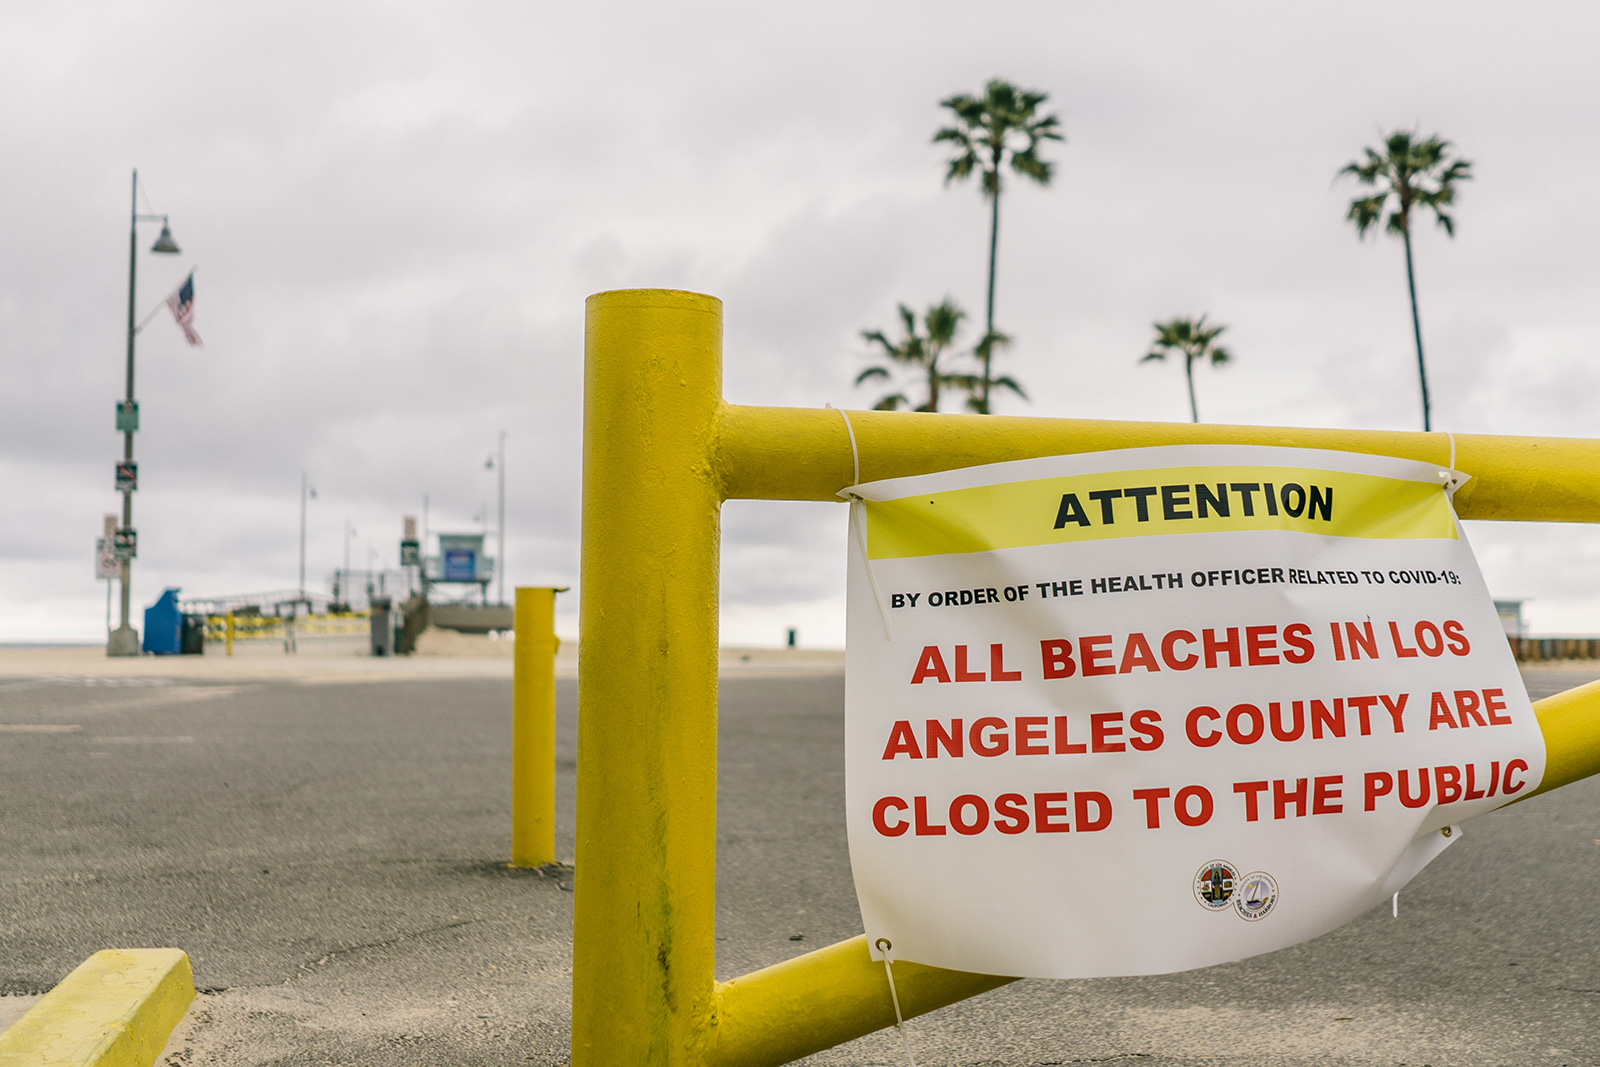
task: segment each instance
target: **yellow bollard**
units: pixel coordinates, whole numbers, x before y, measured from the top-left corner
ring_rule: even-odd
[[[233,612],[229,611],[226,617],[226,655],[232,656],[235,631],[235,618]]]
[[[572,1067],[703,1063],[713,1039],[716,817],[718,556],[721,494],[718,477],[709,460],[720,408],[721,300],[699,294],[660,290],[603,292],[587,300],[581,596],[572,1048]]]
[[[555,861],[554,824],[555,790],[555,682],[554,659],[560,643],[554,633],[554,601],[557,588],[518,587],[515,592],[515,626],[512,742],[511,867],[538,867]]]

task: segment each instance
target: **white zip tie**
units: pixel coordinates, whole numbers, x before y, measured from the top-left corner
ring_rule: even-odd
[[[1449,467],[1448,476],[1445,488],[1448,497],[1452,499],[1456,491],[1467,479],[1461,477],[1456,469],[1456,444],[1452,433],[1446,431],[1450,449],[1449,458]]]
[[[1392,903],[1392,918],[1398,918],[1398,890],[1393,894]]]
[[[896,1018],[896,1029],[901,1035],[908,1063],[912,1067],[916,1067],[915,1061],[899,1003],[892,971],[891,942],[885,938],[880,938],[874,943],[882,954]]]
[[[860,480],[859,454],[853,428],[847,413],[842,409],[833,409],[839,411],[844,421],[852,450],[853,470],[852,485],[859,484]],[[825,406],[831,408],[831,403]]]

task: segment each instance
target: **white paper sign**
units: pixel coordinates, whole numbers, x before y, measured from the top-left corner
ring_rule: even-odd
[[[96,579],[114,580],[121,577],[122,567],[122,561],[116,554],[111,537],[96,538],[96,568],[95,575]]]
[[[847,814],[853,871],[869,945],[887,938],[894,958],[974,972],[1057,978],[1165,973],[1243,958],[1316,937],[1387,899],[1459,835],[1458,823],[1535,790],[1544,771],[1544,742],[1489,596],[1446,493],[1453,473],[1413,461],[1325,451],[1241,446],[1182,446],[1107,452],[993,465],[854,487],[849,562],[847,684]]]

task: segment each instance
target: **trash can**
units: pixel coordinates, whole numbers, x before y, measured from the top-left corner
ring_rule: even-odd
[[[204,654],[205,629],[206,619],[203,614],[193,613],[185,613],[182,617],[180,644],[181,654]]]
[[[143,652],[155,654],[179,654],[182,650],[182,638],[183,616],[178,607],[179,588],[167,588],[156,603],[145,610],[144,619]]]
[[[370,618],[371,652],[373,656],[387,656],[393,654],[393,626],[391,620],[391,600],[387,597],[373,596],[369,600]]]

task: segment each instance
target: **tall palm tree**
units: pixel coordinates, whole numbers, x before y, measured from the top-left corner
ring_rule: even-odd
[[[1164,361],[1169,353],[1183,355],[1192,419],[1195,423],[1199,422],[1192,368],[1197,361],[1218,366],[1228,363],[1232,357],[1228,350],[1215,344],[1216,338],[1227,328],[1223,326],[1206,326],[1206,316],[1202,315],[1197,321],[1184,317],[1176,317],[1166,322],[1155,322],[1156,337],[1151,350],[1140,362]]]
[[[1064,141],[1056,114],[1040,115],[1036,111],[1047,98],[1046,93],[1020,90],[999,78],[988,81],[982,96],[958,94],[940,102],[954,114],[958,124],[937,130],[933,143],[949,142],[954,153],[947,166],[946,183],[979,175],[981,194],[990,201],[991,215],[985,331],[985,340],[995,334],[994,311],[1000,195],[1002,190],[1002,167],[1007,161],[1014,172],[1047,187],[1052,179],[1054,164],[1038,155],[1041,141]],[[991,359],[996,343],[980,344],[981,379],[979,392],[974,397],[973,409],[988,414],[991,389],[996,383],[991,374]]]
[[[1367,146],[1364,159],[1352,162],[1339,171],[1339,176],[1353,175],[1360,184],[1374,188],[1373,194],[1352,200],[1347,216],[1362,237],[1375,228],[1387,208],[1389,212],[1385,229],[1403,239],[1423,410],[1423,430],[1431,430],[1431,409],[1423,351],[1414,274],[1410,219],[1412,208],[1420,205],[1432,209],[1438,225],[1453,238],[1453,219],[1444,209],[1454,204],[1456,183],[1471,180],[1470,161],[1449,158],[1450,143],[1435,135],[1420,141],[1415,131],[1396,130],[1388,135],[1382,152]]]
[[[965,313],[948,298],[942,302],[929,308],[922,319],[925,333],[919,334],[915,313],[902,303],[898,309],[905,337],[898,342],[892,342],[879,330],[862,330],[862,338],[881,348],[890,363],[868,367],[857,376],[856,385],[872,380],[891,380],[894,367],[913,369],[925,379],[928,400],[914,410],[926,412],[938,412],[942,391],[950,388],[974,390],[978,383],[978,376],[950,371],[939,364],[950,349]],[[874,410],[898,410],[910,403],[903,391],[884,396],[875,406]]]

